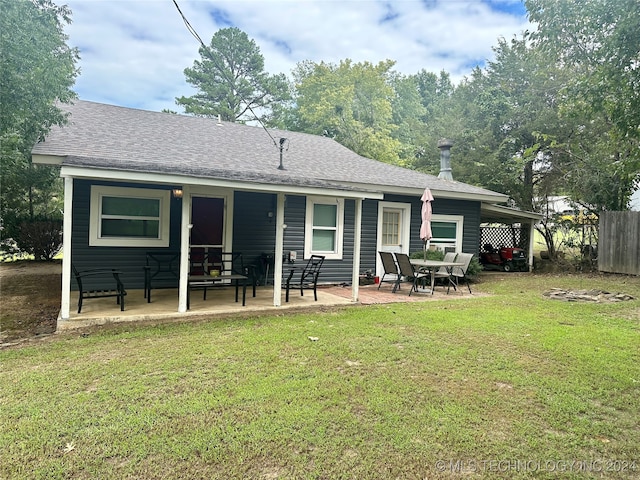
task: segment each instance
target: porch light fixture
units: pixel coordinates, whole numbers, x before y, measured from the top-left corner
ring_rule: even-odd
[[[183,195],[183,190],[178,188],[176,188],[172,190],[172,193],[173,197],[177,199],[181,199]]]

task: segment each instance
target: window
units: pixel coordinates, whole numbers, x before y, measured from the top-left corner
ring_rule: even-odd
[[[313,254],[323,255],[329,259],[341,259],[342,255],[344,208],[344,202],[341,198],[332,200],[308,197],[306,209],[305,242],[305,258],[309,258]]]
[[[462,252],[462,246],[463,222],[463,216],[433,215],[431,223],[432,234],[433,236],[430,241],[430,245],[444,252]]]
[[[170,191],[166,190],[131,188],[98,186],[94,185],[91,189],[89,240],[89,246],[167,247],[169,244],[169,215]]]
[[[401,221],[402,215],[400,210],[394,210],[386,209],[383,211],[382,228],[382,243],[383,247],[395,246],[396,247],[401,245]]]

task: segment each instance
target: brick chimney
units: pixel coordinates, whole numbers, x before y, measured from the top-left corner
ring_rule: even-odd
[[[440,139],[437,145],[440,150],[440,171],[437,178],[448,180],[453,180],[451,171],[450,154],[450,149],[453,145],[452,141],[448,139]]]

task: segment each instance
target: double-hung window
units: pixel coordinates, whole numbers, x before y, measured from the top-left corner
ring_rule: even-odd
[[[89,240],[89,246],[169,247],[169,226],[170,190],[115,187],[94,185],[91,189]]]
[[[329,259],[342,259],[344,212],[344,203],[343,199],[336,199],[307,197],[306,212],[305,239],[305,258],[309,258],[312,254],[322,255]]]
[[[433,215],[431,222],[432,237],[430,241],[430,245],[444,252],[462,252],[463,220],[464,217],[452,215]]]

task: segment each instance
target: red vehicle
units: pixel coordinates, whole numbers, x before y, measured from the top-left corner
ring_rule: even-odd
[[[501,247],[497,249],[490,244],[484,244],[483,250],[480,254],[480,262],[485,270],[502,270],[506,272],[515,271],[528,271],[529,268],[525,251],[520,248],[513,248]]]

